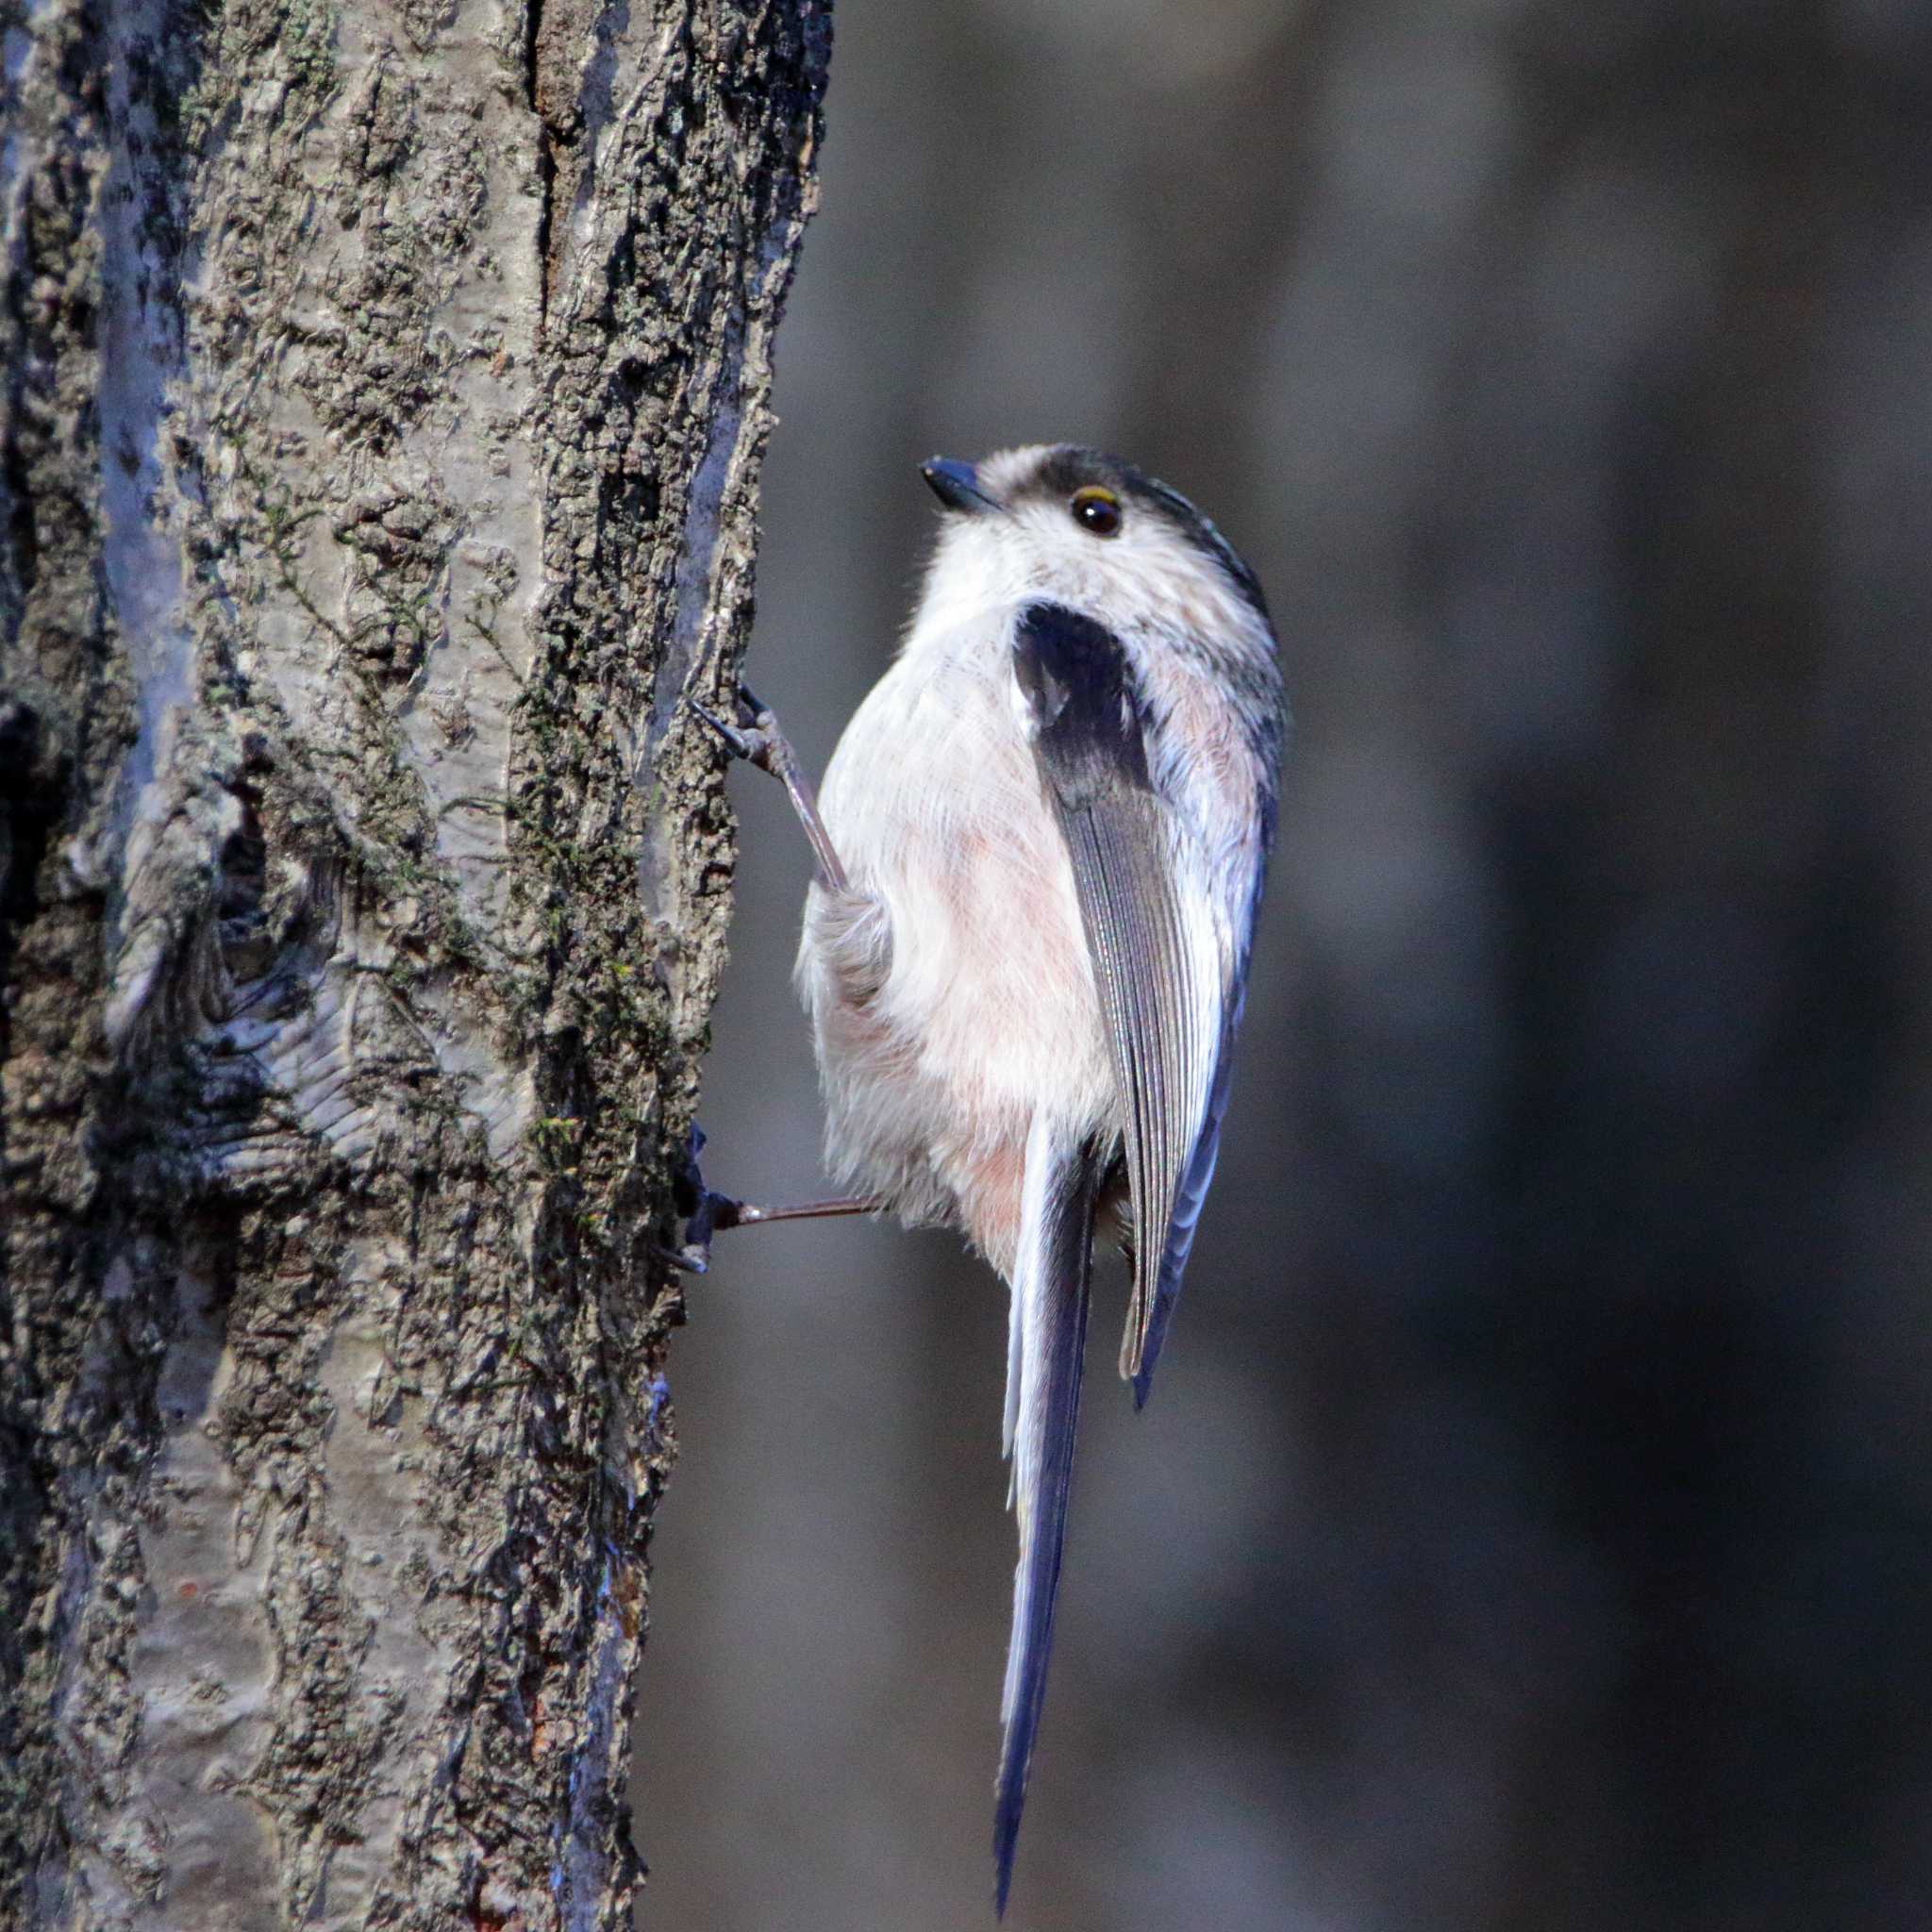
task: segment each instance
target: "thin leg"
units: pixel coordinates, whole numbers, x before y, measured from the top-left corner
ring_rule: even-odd
[[[765,1208],[706,1190],[687,1220],[683,1245],[675,1251],[658,1247],[658,1252],[674,1266],[690,1273],[704,1274],[708,1269],[711,1243],[717,1232],[779,1221],[856,1215],[883,1211],[885,1203],[872,1197],[840,1197],[821,1202]]]
[[[767,1208],[714,1196],[713,1231],[781,1221],[858,1215],[881,1212],[885,1204],[873,1196],[847,1196],[811,1203]]]
[[[715,1233],[735,1227],[785,1220],[821,1218],[882,1211],[885,1204],[872,1197],[839,1197],[828,1201],[765,1208],[720,1193],[706,1184],[699,1162],[707,1136],[693,1122],[674,1183],[674,1205],[685,1223],[683,1242],[678,1249],[657,1248],[662,1257],[680,1269],[699,1274],[707,1272],[711,1242]]]
[[[699,716],[715,730],[734,754],[780,779],[815,854],[819,879],[836,891],[849,890],[846,873],[819,814],[814,790],[771,711],[741,684],[736,696],[741,722],[730,724],[692,699],[686,700]]]

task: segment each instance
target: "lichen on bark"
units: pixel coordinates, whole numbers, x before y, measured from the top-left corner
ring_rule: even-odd
[[[48,0],[9,29],[0,342],[0,1142],[8,1209],[0,1266],[0,1921],[69,1927],[625,1924],[639,1873],[626,1806],[630,1687],[646,1622],[648,1525],[671,1455],[664,1350],[680,1304],[662,1255],[723,944],[731,849],[715,754],[677,700],[728,686],[746,635],[773,335],[808,205],[830,27],[816,0],[761,8],[299,0]]]

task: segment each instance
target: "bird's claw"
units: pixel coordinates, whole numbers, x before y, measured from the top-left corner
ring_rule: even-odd
[[[768,773],[774,773],[774,755],[779,741],[774,715],[742,683],[736,688],[734,701],[738,714],[737,722],[728,721],[693,698],[687,697],[685,702],[721,739],[733,755]]]
[[[719,1193],[706,1186],[698,1160],[706,1140],[703,1130],[693,1122],[673,1186],[674,1207],[684,1224],[682,1243],[675,1249],[658,1244],[656,1249],[661,1259],[684,1272],[699,1274],[708,1273],[711,1241],[715,1233],[740,1225],[744,1203]]]
[[[744,730],[724,719],[708,708],[693,698],[686,697],[685,702],[689,708],[715,732],[733,755],[749,759],[752,756],[752,746]]]

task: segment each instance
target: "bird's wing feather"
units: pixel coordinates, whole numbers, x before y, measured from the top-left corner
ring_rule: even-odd
[[[1013,1488],[1019,1535],[1012,1624],[1002,1709],[1005,1737],[997,1785],[994,1839],[997,1909],[1004,1913],[1031,1757],[1042,1704],[1064,1536],[1086,1332],[1097,1165],[1091,1149],[1062,1145],[1051,1122],[1041,1113],[1029,1131],[1023,1191],[1021,1238],[1011,1281],[1014,1313]]]
[[[1237,991],[1224,1025],[1206,1110],[1174,1201],[1159,1269],[1140,1343],[1139,1363],[1123,1367],[1132,1380],[1137,1408],[1145,1403],[1156,1363],[1163,1344],[1206,1196],[1216,1165],[1221,1129],[1225,1110],[1231,1065],[1231,1042],[1239,1022],[1242,998],[1237,978]]]
[[[1015,674],[1031,719],[1035,755],[1068,847],[1124,1109],[1134,1254],[1132,1297],[1120,1366],[1143,1400],[1191,1243],[1218,1145],[1238,978],[1201,881],[1181,859],[1187,834],[1172,803],[1161,796],[1152,778],[1140,701],[1125,649],[1106,626],[1063,606],[1040,601],[1024,608],[1015,625]]]

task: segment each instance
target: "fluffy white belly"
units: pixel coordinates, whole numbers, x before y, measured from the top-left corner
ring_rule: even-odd
[[[854,716],[826,772],[820,807],[856,894],[845,902],[816,887],[808,902],[798,976],[813,1018],[828,1110],[827,1147],[832,1165],[914,1216],[959,1221],[996,1262],[1009,1245],[1027,1128],[1042,1108],[1080,1133],[1116,1128],[1118,1106],[1070,862],[1020,727],[1004,652],[986,650],[894,665]]]

